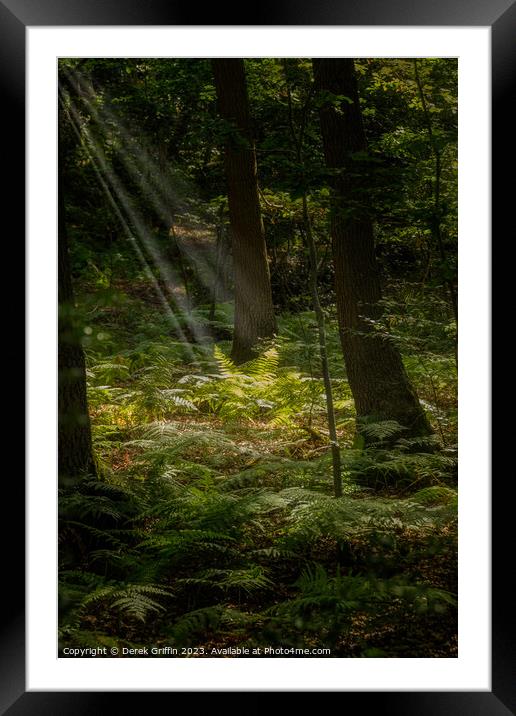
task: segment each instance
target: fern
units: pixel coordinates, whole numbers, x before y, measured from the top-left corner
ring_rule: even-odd
[[[181,584],[190,585],[199,585],[218,588],[226,592],[233,590],[243,591],[249,594],[266,589],[270,589],[275,585],[267,576],[265,570],[260,565],[255,565],[251,567],[239,569],[211,569],[203,571],[195,577],[184,578],[177,581]]]
[[[243,374],[240,370],[232,360],[227,356],[223,352],[216,344],[214,347],[214,357],[216,361],[220,374],[225,378],[230,378],[234,376],[240,376]]]
[[[145,622],[150,614],[165,611],[165,607],[153,597],[170,597],[170,591],[153,584],[130,584],[124,587],[114,586],[107,586],[99,588],[82,600],[81,606],[83,610],[92,606],[100,605],[105,609],[117,611],[128,617]]]
[[[253,621],[253,617],[234,608],[230,608],[220,605],[193,610],[181,616],[175,623],[170,631],[170,635],[176,643],[183,645],[193,643],[201,637],[204,641],[208,634],[218,631],[232,630],[245,626]]]
[[[78,493],[67,495],[62,495],[60,501],[60,512],[63,517],[69,517],[74,514],[78,513],[84,518],[92,518],[99,521],[102,517],[108,517],[116,522],[120,520],[122,515],[118,506],[106,496],[92,495],[86,495]]]
[[[386,533],[409,529],[416,530],[420,533],[432,532],[436,525],[453,525],[456,518],[455,511],[449,506],[429,507],[410,500],[395,500],[376,498],[365,498],[359,499],[348,497],[336,500],[324,495],[294,488],[281,491],[280,495],[289,503],[290,511],[288,519],[290,526],[282,540],[285,545],[308,544],[323,536],[329,536],[342,542],[380,532]]]
[[[179,394],[185,391],[182,389],[174,388],[172,389],[165,389],[161,391],[161,395],[165,400],[169,400],[176,406],[180,407],[185,408],[192,411],[197,411],[197,408],[194,403],[183,396]]]
[[[269,419],[272,425],[281,425],[292,427],[301,420],[304,411],[324,413],[323,386],[321,380],[310,379],[294,370],[279,368],[279,353],[276,346],[271,346],[256,358],[241,366],[237,366],[215,345],[214,356],[219,375],[189,376],[186,382],[191,388],[190,400],[196,404],[200,410],[211,411],[226,419],[235,420],[239,419],[251,421],[259,417]]]
[[[276,347],[272,346],[256,358],[249,362],[245,366],[245,373],[250,376],[255,380],[261,382],[272,382],[277,377],[279,362],[279,354]]]
[[[361,428],[366,440],[351,446],[355,417],[349,385],[345,378],[336,323],[329,321],[329,347],[342,457],[344,497],[331,498],[332,466],[325,424],[325,394],[316,359],[317,341],[310,315],[281,318],[286,332],[244,365],[236,366],[219,346],[190,347],[189,351],[178,341],[151,332],[144,319],[127,318],[124,350],[88,348],[88,394],[97,460],[105,466],[104,479],[84,482],[60,493],[60,643],[90,645],[145,642],[151,633],[179,645],[212,641],[216,644],[330,644],[341,650],[343,634],[366,615],[368,629],[388,613],[401,620],[401,614],[437,614],[455,605],[454,595],[413,577],[432,573],[426,564],[436,555],[436,585],[450,582],[439,571],[441,556],[453,560],[457,524],[456,451],[431,438],[411,438],[397,421],[366,422]],[[426,397],[431,417],[446,427],[439,382],[449,368],[435,356],[431,364],[436,395]],[[409,355],[408,366],[424,389],[424,377]],[[233,608],[236,602],[245,603],[249,613]]]
[[[440,611],[450,606],[456,606],[455,596],[446,591],[430,587],[422,583],[416,584],[408,584],[401,577],[388,580],[380,580],[370,576],[362,576],[342,575],[338,570],[334,576],[329,576],[321,564],[312,568],[306,568],[294,585],[299,591],[299,596],[271,609],[271,613],[284,616],[304,614],[312,612],[329,611],[335,616],[352,613],[359,609],[366,610],[375,610],[380,603],[402,600],[411,605],[419,613],[430,610]]]
[[[386,420],[375,422],[368,422],[361,420],[359,426],[359,432],[368,438],[368,444],[372,446],[375,445],[380,445],[396,436],[399,436],[407,429],[394,420]]]
[[[457,492],[449,488],[442,486],[432,486],[420,490],[412,495],[412,500],[428,506],[437,505],[446,505],[457,506]]]
[[[90,380],[90,384],[98,388],[104,384],[111,385],[116,382],[123,383],[129,378],[130,374],[129,367],[123,357],[119,357],[116,361],[101,361],[90,367],[87,372],[87,376]]]

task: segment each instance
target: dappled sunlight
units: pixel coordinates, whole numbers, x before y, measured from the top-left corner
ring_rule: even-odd
[[[212,293],[217,279],[213,269],[214,259],[215,229],[195,214],[199,203],[191,201],[197,192],[192,182],[187,181],[184,175],[179,176],[172,166],[163,167],[153,156],[154,152],[148,147],[144,136],[129,132],[120,116],[114,112],[108,101],[98,102],[93,88],[75,71],[73,78],[80,88],[80,95],[101,134],[108,135],[114,124],[122,141],[121,146],[115,145],[116,154],[153,208],[157,217],[169,228],[169,235],[177,240],[177,247],[195,268],[199,279]],[[161,249],[152,232],[144,230],[139,219],[139,234],[161,276],[174,293],[178,293],[181,280],[170,262],[162,256]],[[179,306],[187,313],[191,310],[184,286]],[[195,322],[192,318],[191,327],[195,333]]]
[[[74,126],[79,136],[84,139],[84,145],[98,173],[99,179],[125,231],[127,239],[134,249],[147,277],[152,283],[173,329],[187,346],[188,341],[174,312],[174,307],[180,309],[187,318],[189,327],[194,335],[200,340],[202,336],[195,320],[191,315],[183,290],[179,290],[179,281],[169,264],[163,258],[152,234],[135,211],[126,191],[106,159],[101,147],[86,127],[79,127],[79,120],[76,107],[70,102],[70,111],[75,122]],[[156,279],[142,248],[146,249],[158,271],[165,277],[165,293]],[[193,353],[191,358],[195,360]]]
[[[59,438],[59,455],[69,461],[59,473],[59,656],[75,656],[77,650],[126,648],[125,657],[154,646],[153,656],[196,658],[279,655],[342,658],[454,658],[457,654],[457,543],[458,535],[456,322],[447,290],[456,281],[456,60],[418,59],[418,83],[427,111],[416,101],[413,63],[395,58],[280,59],[66,58],[59,61],[60,257],[60,416],[79,414],[80,456],[76,436]],[[428,140],[439,140],[439,164]],[[74,390],[62,379],[73,375]]]

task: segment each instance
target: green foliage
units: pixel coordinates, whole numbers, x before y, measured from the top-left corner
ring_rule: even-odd
[[[246,626],[253,621],[251,616],[243,613],[236,609],[222,606],[211,606],[188,612],[178,619],[170,629],[170,635],[175,642],[182,646],[192,646],[204,640],[206,636],[215,633],[231,636],[242,631],[242,627]]]
[[[60,646],[130,646],[166,642],[178,647],[245,645],[330,646],[334,657],[434,656],[452,654],[456,583],[457,497],[456,327],[448,291],[456,283],[457,195],[456,148],[456,59],[418,59],[420,92],[411,59],[358,59],[361,105],[371,152],[350,158],[356,178],[353,202],[374,218],[384,291],[383,314],[370,327],[400,348],[407,372],[438,437],[409,439],[396,421],[364,422],[359,436],[337,327],[329,229],[331,190],[321,146],[318,110],[322,102],[340,107],[347,97],[314,94],[311,61],[306,58],[246,59],[247,82],[255,132],[260,198],[280,333],[249,363],[236,366],[228,356],[233,323],[229,217],[220,140],[229,129],[217,117],[214,86],[208,59],[61,59],[61,75],[80,73],[82,98],[67,98],[85,142],[74,145],[71,125],[61,135],[67,179],[66,203],[76,304],[71,319],[86,353],[88,398],[95,455],[101,478],[68,485],[59,493]],[[332,467],[316,324],[313,317],[304,237],[303,192],[309,195],[310,219],[319,254],[319,291],[327,325],[327,345],[342,461],[343,497],[332,498]],[[97,179],[100,155],[111,172],[111,201]],[[297,132],[303,123],[304,162],[292,152],[291,122]]]
[[[179,584],[190,585],[201,585],[209,587],[211,589],[215,588],[220,589],[226,592],[235,590],[239,592],[241,591],[249,594],[266,589],[273,589],[274,583],[266,576],[264,568],[259,565],[255,565],[246,569],[231,569],[223,570],[213,569],[205,570],[194,577],[184,578],[179,580]]]
[[[357,613],[367,616],[372,615],[374,620],[381,621],[382,611],[395,603],[399,607],[407,607],[415,614],[421,615],[431,613],[440,615],[456,605],[455,597],[444,590],[432,588],[424,584],[407,584],[403,578],[379,579],[371,575],[343,575],[338,567],[334,575],[329,575],[321,564],[306,567],[294,584],[297,594],[292,598],[272,607],[268,612],[269,621],[264,624],[263,631],[267,638],[276,641],[281,634],[281,643],[305,647],[313,644],[314,636],[318,643],[336,649],[342,641],[346,639],[353,626],[353,620]],[[362,656],[389,656],[386,652],[364,642]]]
[[[445,505],[449,504],[457,506],[457,492],[449,488],[442,486],[434,486],[432,487],[428,487],[418,491],[411,497],[414,501],[419,502],[425,505]]]
[[[110,586],[102,587],[91,593],[82,601],[81,608],[87,608],[88,606],[99,607],[103,610],[109,610],[118,612],[131,619],[136,619],[145,622],[151,613],[165,611],[165,607],[152,597],[168,597],[170,592],[153,584],[131,584],[121,588],[117,586]]]
[[[235,366],[221,346],[199,352],[197,361],[185,366],[184,348],[173,341],[162,343],[159,324],[128,348],[88,353],[88,389],[95,449],[105,478],[64,490],[60,497],[61,570],[60,587],[60,645],[144,644],[149,628],[165,635],[177,646],[195,646],[202,642],[310,646],[314,639],[343,654],[359,614],[383,633],[380,612],[402,627],[407,609],[416,619],[454,607],[440,587],[422,579],[416,569],[421,558],[440,559],[450,552],[456,528],[457,494],[455,488],[456,452],[407,437],[395,420],[364,424],[369,446],[353,440],[354,410],[343,370],[334,381],[338,425],[341,432],[344,496],[336,501],[331,495],[331,457],[324,424],[324,392],[318,369],[316,337],[308,316],[284,316],[281,336],[248,364]],[[407,359],[409,370],[425,384],[418,357],[423,354],[427,370],[433,333],[429,330]],[[330,361],[341,362],[338,335],[329,314]],[[366,638],[356,655],[392,654],[388,648]],[[413,338],[409,322],[397,322],[398,335]],[[443,369],[439,396],[445,396],[450,375]]]
[[[410,533],[424,539],[456,526],[455,492],[448,488],[426,488],[403,500],[369,496],[350,490],[338,501],[321,491],[311,491],[303,487],[288,487],[279,491],[206,478],[205,473],[183,473],[177,466],[185,453],[201,439],[204,461],[211,444],[217,453],[224,442],[223,433],[198,433],[181,435],[171,426],[157,423],[144,429],[142,439],[131,442],[141,450],[138,464],[147,477],[133,494],[124,489],[99,485],[92,495],[73,492],[60,498],[65,519],[64,537],[69,541],[66,530],[80,528],[84,539],[94,539],[84,567],[78,570],[63,569],[61,579],[62,643],[75,644],[91,621],[108,642],[113,632],[124,643],[143,639],[136,625],[160,624],[178,646],[191,646],[211,635],[238,635],[254,644],[279,643],[305,644],[312,634],[338,649],[338,642],[349,630],[357,611],[374,614],[379,604],[396,604],[400,600],[416,614],[435,612],[453,605],[453,598],[425,583],[415,584],[401,574],[386,579],[373,573],[330,576],[322,564],[308,565],[272,608],[267,607],[283,570],[295,574],[314,554],[323,540],[343,547],[361,544],[364,551],[385,552],[385,559]],[[87,524],[89,520],[109,520],[109,527],[102,530]],[[135,515],[127,506],[136,496],[138,507]],[[234,608],[234,599],[245,606],[245,614]],[[250,608],[253,603],[263,604],[262,609]],[[373,561],[363,562],[369,571]]]
[[[273,425],[293,426],[308,409],[324,411],[322,381],[315,381],[291,369],[279,367],[280,356],[278,350],[275,346],[270,347],[255,359],[238,367],[215,345],[214,356],[218,372],[216,374],[188,376],[182,379],[184,385],[188,385],[190,399],[201,411],[211,412],[227,420],[249,420],[266,419]]]
[[[327,612],[338,619],[342,615],[348,615],[360,609],[367,611],[373,608],[377,610],[382,602],[389,602],[394,597],[414,605],[416,612],[423,612],[431,608],[440,613],[447,605],[455,606],[456,602],[453,596],[443,590],[429,588],[421,584],[406,584],[402,579],[380,580],[370,577],[343,575],[337,570],[335,576],[330,576],[320,564],[312,568],[308,567],[304,570],[295,584],[299,592],[297,597],[272,610],[285,616],[302,618],[315,612]]]
[[[431,532],[438,526],[442,527],[455,524],[455,506],[445,504],[440,507],[434,506],[433,502],[425,502],[420,495],[417,500],[412,498],[400,499],[361,497],[346,497],[336,500],[329,496],[297,488],[289,488],[278,493],[290,508],[285,533],[280,539],[283,544],[291,549],[297,545],[306,546],[312,544],[321,537],[330,537],[338,543],[344,543],[357,538],[362,538],[380,534],[388,535],[410,530],[415,530],[420,534]]]
[[[453,451],[449,453],[435,449],[436,439],[401,439],[391,448],[383,447],[380,440],[365,450],[359,445],[356,449],[347,450],[343,454],[344,471],[355,481],[362,486],[377,489],[393,487],[409,491],[429,485],[443,484],[452,484],[456,483],[457,459]],[[418,448],[424,452],[417,452]],[[431,452],[427,451],[430,446]]]
[[[88,352],[88,393],[95,450],[105,478],[65,489],[60,496],[60,645],[136,645],[147,642],[149,632],[167,636],[176,647],[193,647],[202,643],[311,646],[315,642],[330,646],[335,654],[348,653],[356,620],[366,619],[372,634],[403,628],[407,612],[415,619],[432,619],[453,612],[452,596],[418,571],[421,560],[450,560],[457,526],[456,457],[452,444],[443,450],[438,440],[406,438],[396,421],[366,422],[367,448],[353,437],[354,409],[341,361],[338,335],[331,312],[328,316],[330,361],[339,368],[333,381],[338,424],[341,435],[344,496],[337,501],[331,495],[331,459],[324,421],[324,391],[317,369],[317,343],[309,315],[282,317],[282,334],[248,364],[235,366],[221,345],[198,351],[196,361],[185,364],[185,348],[174,341],[163,342],[158,323],[128,345],[125,332],[116,334],[121,347]],[[418,342],[411,327],[416,304],[393,327],[392,316],[401,316],[392,302],[385,313],[406,353],[407,367],[424,392],[427,384],[446,436],[452,436],[453,423],[444,423],[454,379],[447,362],[439,359],[446,344],[422,321]],[[358,642],[357,656],[394,655],[391,647],[373,637]],[[101,312],[95,320],[99,333],[107,317]],[[131,311],[132,299],[122,310]]]

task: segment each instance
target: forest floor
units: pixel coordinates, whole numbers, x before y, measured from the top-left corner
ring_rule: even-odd
[[[327,646],[332,657],[457,657],[457,527],[455,379],[451,352],[425,336],[425,352],[406,352],[405,363],[436,428],[439,450],[414,449],[394,424],[375,424],[373,445],[365,449],[355,440],[353,403],[343,368],[336,330],[330,320],[329,346],[343,464],[344,497],[333,499],[322,381],[318,369],[316,338],[311,314],[282,317],[279,340],[263,347],[260,358],[245,366],[235,367],[227,356],[229,343],[193,345],[178,339],[145,282],[86,288],[80,302],[88,371],[88,394],[100,479],[63,489],[60,500],[61,524],[60,647],[80,645],[174,646],[178,656],[211,657],[214,649],[279,647],[315,649]],[[216,328],[230,324],[226,307],[218,306]],[[206,327],[206,311],[198,311],[194,319]]]

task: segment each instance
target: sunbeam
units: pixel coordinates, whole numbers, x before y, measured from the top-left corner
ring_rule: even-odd
[[[92,137],[90,132],[85,128],[81,130],[78,113],[68,93],[61,88],[62,97],[68,99],[69,117],[75,133],[87,152],[103,189],[121,224],[128,239],[136,253],[146,275],[151,282],[162,305],[174,331],[185,345],[193,363],[198,361],[182,328],[138,243],[137,238],[147,247],[146,234],[146,229],[133,210],[127,195],[113,171],[109,166],[101,149]],[[192,331],[200,340],[202,337],[194,320],[190,320]],[[136,232],[132,231],[119,205],[119,201]],[[175,297],[171,296],[171,300],[175,301]]]
[[[370,58],[112,57],[60,57],[58,64],[58,201],[57,442],[59,613],[58,658],[227,658],[320,657],[356,659],[370,683],[366,658],[442,660],[445,671],[459,652],[457,562],[459,487],[456,322],[446,285],[456,288],[458,201],[457,160],[458,62],[453,58]],[[30,135],[36,181],[38,227],[48,239],[41,197],[52,199],[52,186],[44,188],[49,166],[40,131]],[[49,370],[40,335],[47,321],[45,257],[38,253],[36,299],[38,384]],[[35,123],[47,132],[45,107]],[[53,421],[39,415],[35,431]],[[36,481],[45,465],[38,450]]]
[[[197,278],[207,289],[211,296],[215,294],[218,277],[210,259],[209,253],[196,247],[194,241],[198,238],[204,245],[211,241],[214,255],[215,240],[212,227],[204,221],[196,214],[191,202],[184,199],[184,193],[177,190],[178,182],[169,166],[164,169],[153,157],[143,138],[136,139],[128,130],[121,118],[117,115],[104,103],[100,111],[94,101],[96,96],[94,90],[79,73],[74,73],[73,79],[80,88],[80,95],[90,115],[104,135],[108,132],[109,123],[114,124],[125,145],[118,151],[118,155],[131,177],[140,188],[161,221],[168,228],[184,258],[195,267]],[[153,235],[147,230],[144,234],[145,245],[157,267],[166,282],[176,286],[179,281],[177,275],[167,260],[162,256],[161,248]],[[192,308],[187,299],[177,295],[177,301],[187,314]],[[187,185],[191,194],[195,193],[193,186]],[[185,179],[181,177],[183,184]]]

